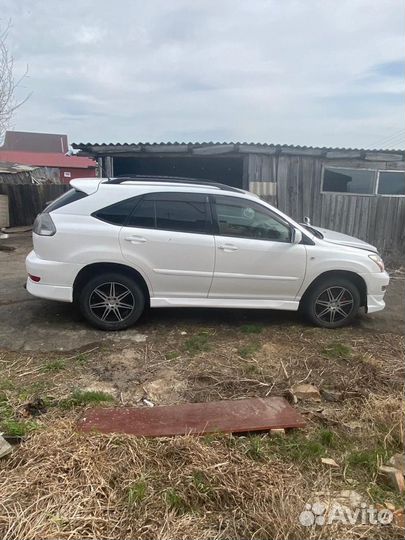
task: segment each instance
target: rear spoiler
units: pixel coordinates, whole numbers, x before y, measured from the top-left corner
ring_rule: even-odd
[[[74,179],[69,182],[70,186],[78,191],[84,192],[88,195],[95,193],[97,191],[102,180],[101,178],[83,178],[81,179]]]

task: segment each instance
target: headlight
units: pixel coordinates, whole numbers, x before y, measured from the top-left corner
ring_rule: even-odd
[[[384,272],[385,269],[383,260],[382,259],[378,254],[370,254],[369,257],[372,261],[376,263],[376,264],[379,268],[381,272]]]

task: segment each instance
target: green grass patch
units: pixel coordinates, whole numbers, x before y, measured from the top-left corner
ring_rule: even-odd
[[[182,496],[173,488],[168,488],[165,493],[165,500],[167,505],[169,509],[177,513],[178,514],[182,514],[186,513],[190,511],[190,507]]]
[[[180,353],[176,351],[170,351],[166,353],[165,356],[167,360],[172,360],[178,358],[180,355]]]
[[[69,397],[64,399],[59,402],[59,407],[67,410],[75,407],[82,406],[96,405],[101,403],[110,402],[114,402],[114,397],[111,395],[101,391],[89,391],[75,390]]]
[[[398,508],[403,508],[404,502],[402,494],[393,491],[390,487],[373,483],[372,483],[364,487],[364,492],[367,492],[369,496],[374,504],[379,503],[384,505],[386,502],[390,502],[394,504]]]
[[[19,389],[18,396],[19,401],[25,401],[30,400],[34,396],[38,396],[42,394],[47,391],[48,385],[48,381],[37,381],[29,385]]]
[[[138,504],[144,500],[146,496],[147,490],[147,483],[143,480],[139,480],[139,481],[131,485],[128,490],[128,504],[132,506]]]
[[[246,374],[247,375],[254,375],[261,374],[262,371],[261,370],[256,364],[252,363],[251,364],[247,364],[244,369],[244,371]]]
[[[89,361],[88,357],[84,354],[80,353],[75,357],[74,361],[78,364],[82,366],[87,365]]]
[[[253,342],[239,348],[238,353],[242,358],[247,358],[252,357],[255,353],[259,351],[261,347],[259,343],[257,342]]]
[[[48,373],[57,373],[64,370],[66,368],[66,364],[64,360],[60,359],[55,359],[57,360],[50,361],[46,363],[42,366],[42,371]]]
[[[13,410],[10,405],[5,395],[1,394],[0,395],[0,422],[2,421],[13,417]]]
[[[323,428],[322,427],[319,431],[319,437],[320,443],[324,446],[328,448],[334,448],[336,445],[336,437],[335,433],[330,430]]]
[[[263,330],[263,325],[259,324],[245,324],[240,327],[241,332],[247,334],[258,334],[262,332]]]
[[[250,458],[256,461],[264,460],[265,456],[265,443],[262,437],[258,435],[253,435],[248,437],[248,445],[246,453]]]
[[[201,471],[198,470],[193,473],[192,478],[193,484],[198,492],[203,495],[207,495],[208,494],[212,491],[209,480],[208,479],[205,473]]]
[[[9,379],[4,379],[0,380],[0,391],[10,391],[15,389],[16,387],[16,385]]]
[[[282,459],[309,464],[315,462],[319,462],[320,458],[328,455],[328,450],[336,445],[335,434],[325,429],[321,429],[311,434],[309,438],[303,433],[299,432],[290,434],[286,436],[272,437],[268,440],[268,447],[271,454],[275,455]]]
[[[367,472],[372,474],[376,472],[379,464],[386,461],[389,457],[386,450],[382,448],[377,449],[365,450],[354,450],[349,453],[346,457],[346,462],[348,466],[352,469],[361,469]]]
[[[6,435],[11,436],[23,437],[24,436],[38,428],[37,422],[31,421],[21,421],[8,418],[0,422],[0,431],[4,432]]]
[[[201,332],[186,340],[184,345],[187,352],[192,355],[198,354],[202,352],[208,352],[211,348],[209,341],[210,334],[206,332]]]
[[[325,356],[331,359],[347,359],[351,357],[353,352],[351,347],[347,345],[338,342],[334,342],[327,345],[322,351]]]

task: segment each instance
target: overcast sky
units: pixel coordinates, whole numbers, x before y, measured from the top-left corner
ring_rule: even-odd
[[[20,86],[20,96],[32,94],[13,119],[13,128],[20,130],[67,133],[71,142],[244,141],[329,146],[367,147],[404,147],[405,132],[404,119],[404,0],[8,0],[0,0],[0,16],[2,25],[11,18],[10,44],[19,74],[28,66],[28,75]]]

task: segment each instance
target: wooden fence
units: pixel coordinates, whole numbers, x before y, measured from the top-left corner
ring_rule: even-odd
[[[310,217],[312,224],[344,233],[360,238],[376,246],[385,256],[389,255],[394,260],[403,260],[405,253],[405,196],[390,196],[330,193],[322,192],[322,172],[325,165],[349,167],[368,167],[374,169],[405,170],[405,162],[368,162],[365,166],[364,161],[349,160],[329,161],[315,157],[291,156],[263,156],[249,155],[248,179],[251,184],[277,182],[277,195],[270,197],[261,195],[262,191],[255,189],[258,194],[300,223],[306,216]]]
[[[10,227],[32,225],[37,214],[43,210],[48,202],[54,200],[69,189],[69,186],[64,184],[41,184],[37,185],[31,184],[0,184],[0,194],[7,195],[9,199]]]

